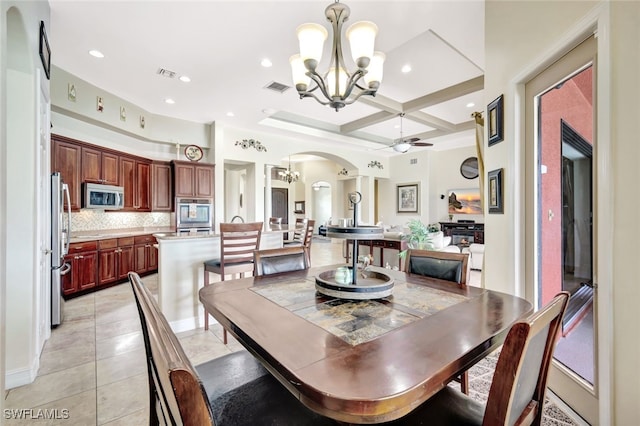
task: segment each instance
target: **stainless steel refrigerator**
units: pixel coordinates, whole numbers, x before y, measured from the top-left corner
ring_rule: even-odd
[[[71,221],[70,199],[68,185],[63,182],[59,172],[54,172],[51,178],[51,216],[52,214],[51,226],[51,324],[53,328],[61,323],[63,315],[62,282],[62,276],[68,273],[72,266],[64,261],[64,257],[68,252],[69,248]],[[67,208],[65,216],[65,199]]]

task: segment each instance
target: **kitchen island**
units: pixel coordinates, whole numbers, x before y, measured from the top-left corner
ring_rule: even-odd
[[[198,292],[204,282],[204,271],[203,262],[220,257],[220,234],[206,233],[154,233],[158,246],[158,301],[160,308],[175,332],[190,330],[200,327],[204,322],[204,311],[198,299]],[[261,236],[260,249],[279,248],[283,246],[283,234],[294,229],[284,228],[279,229],[263,231]],[[216,274],[211,274],[211,282],[220,281],[220,276]]]

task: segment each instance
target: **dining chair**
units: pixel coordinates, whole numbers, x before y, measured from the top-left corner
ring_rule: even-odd
[[[219,357],[194,367],[189,360],[154,298],[135,272],[129,272],[128,277],[132,287],[140,318],[146,357],[150,403],[149,425],[218,425],[293,424],[326,425],[335,424],[332,420],[318,415],[307,408],[261,365],[259,361],[248,351],[242,350]]]
[[[293,246],[280,248],[259,250],[254,251],[255,276],[260,276],[308,269],[310,266],[307,250],[304,246]]]
[[[285,244],[300,244],[303,240],[305,235],[304,231],[306,228],[306,224],[309,219],[305,218],[296,218],[295,227],[293,232],[293,236],[289,239],[285,239],[283,243]]]
[[[456,283],[461,286],[465,286],[468,280],[469,271],[468,266],[468,259],[469,255],[466,253],[458,253],[427,250],[409,249],[405,265],[405,273],[414,274],[426,276]]]
[[[447,386],[408,415],[390,424],[405,425],[427,424],[435,426],[442,425],[541,425],[548,374],[563,317],[569,298],[569,292],[560,292],[548,304],[525,320],[515,323],[510,329],[499,355],[486,404],[481,403]]]
[[[255,222],[251,223],[220,223],[220,257],[215,259],[208,260],[204,262],[204,286],[210,285],[210,273],[215,273],[220,275],[221,281],[225,281],[225,276],[239,274],[241,278],[248,272],[253,272],[254,268],[253,259],[253,251],[259,248],[263,222]],[[205,314],[204,329],[208,331],[209,325],[209,314],[205,309]],[[223,340],[226,345],[227,342],[227,331],[223,328]]]
[[[427,250],[409,249],[405,263],[405,272],[425,276],[436,278],[455,283],[459,286],[466,286],[468,272],[468,254]],[[464,394],[469,394],[469,375],[466,371],[454,380],[460,382],[461,390]]]
[[[282,217],[270,217],[269,220],[269,225],[281,225],[282,223]]]
[[[285,241],[284,244],[285,247],[294,246],[302,246],[306,248],[309,259],[310,261],[311,249],[311,245],[315,224],[315,220],[305,219],[305,221],[300,228],[299,233],[297,228],[292,241]]]

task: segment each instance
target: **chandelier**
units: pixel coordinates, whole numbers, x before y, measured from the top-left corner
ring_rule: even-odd
[[[297,182],[298,181],[300,177],[300,173],[296,171],[292,171],[291,169],[291,165],[290,156],[289,157],[289,165],[287,170],[278,172],[279,178],[281,180],[290,184],[293,182]]]
[[[301,99],[305,97],[312,97],[322,104],[329,106],[337,111],[346,105],[351,104],[364,95],[375,95],[382,79],[385,56],[382,52],[374,52],[374,44],[378,29],[373,22],[366,21],[356,22],[347,29],[346,36],[350,43],[350,50],[357,69],[352,72],[348,72],[343,59],[341,35],[343,23],[348,20],[350,13],[349,7],[336,1],[325,9],[325,14],[333,29],[333,36],[330,62],[328,71],[322,76],[318,73],[317,68],[322,56],[324,42],[327,38],[328,32],[323,26],[313,23],[307,23],[297,27],[297,32],[300,48],[300,53],[290,58],[293,80]],[[323,97],[312,92],[319,89]],[[359,84],[364,79],[365,86]]]

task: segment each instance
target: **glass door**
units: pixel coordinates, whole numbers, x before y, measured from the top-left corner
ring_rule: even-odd
[[[594,70],[595,40],[590,38],[526,84],[526,102],[527,162],[530,166],[527,181],[530,197],[529,211],[535,212],[527,221],[531,237],[526,251],[531,259],[526,293],[538,309],[549,301],[560,291],[568,291],[571,296],[563,324],[562,335],[555,350],[553,366],[549,378],[549,388],[575,411],[592,425],[598,421],[596,346],[597,296],[594,286],[594,225],[593,204],[595,183],[593,169],[596,146],[594,124],[595,98],[594,94],[595,80]]]

